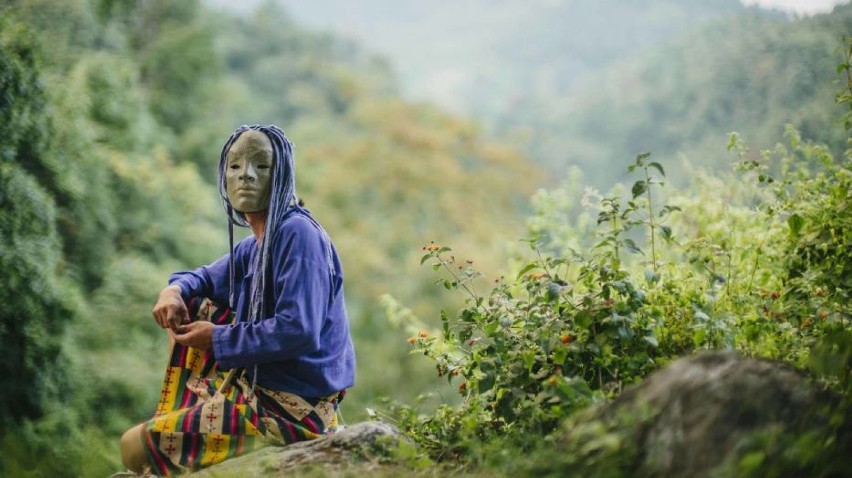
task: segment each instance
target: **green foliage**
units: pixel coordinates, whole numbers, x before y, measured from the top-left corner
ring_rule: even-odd
[[[659,342],[655,329],[663,324],[660,312],[647,304],[647,288],[656,286],[661,278],[652,270],[639,282],[625,269],[619,252],[624,246],[631,252],[642,253],[633,240],[625,237],[636,227],[658,228],[649,189],[660,182],[650,176],[650,167],[662,175],[664,169],[657,163],[647,161],[648,155],[643,153],[629,169],[639,168],[644,176],[633,185],[631,198],[623,209],[618,197],[602,198],[598,224],[609,223],[611,227],[602,231],[603,237],[587,259],[576,253],[566,258],[543,255],[539,238],[528,239],[537,259],[520,266],[514,280],[499,279],[489,293],[479,296],[473,282],[481,275],[468,263],[458,263],[449,248],[430,243],[420,261],[446,273],[438,282],[446,289],[457,289],[465,293],[467,305],[454,318],[442,312],[442,336],[432,338],[425,332],[409,339],[416,351],[434,359],[439,376],[462,381],[458,388],[464,399],[459,409],[440,408],[436,416],[412,420],[412,413],[399,414],[414,437],[433,453],[444,456],[450,446],[452,455],[470,453],[473,441],[499,436],[523,444],[527,436],[549,434],[561,419],[591,403],[616,396],[624,386],[636,381],[656,368]],[[655,251],[655,237],[649,234],[650,250]]]
[[[31,34],[25,25],[13,21],[0,13],[0,88],[3,92],[0,103],[0,160],[6,162],[21,158],[24,163],[32,161],[45,146],[45,131],[43,123],[45,102],[43,89],[36,64],[37,51]]]
[[[739,152],[741,177],[725,177],[729,191],[712,180],[697,184],[698,198],[667,196],[668,204],[649,195],[665,172],[661,164],[649,162],[647,154],[639,155],[627,170],[641,174],[624,200],[617,194],[601,198],[598,210],[599,241],[587,258],[573,250],[553,256],[543,252],[539,238],[529,240],[536,260],[516,265],[515,280],[499,280],[489,293],[478,294],[473,282],[480,276],[468,263],[457,263],[449,248],[430,242],[421,261],[444,273],[438,284],[465,294],[467,304],[454,316],[442,312],[440,337],[423,332],[409,339],[417,352],[433,360],[439,375],[461,382],[462,404],[420,415],[413,407],[390,406],[390,413],[434,459],[454,458],[464,463],[483,463],[498,446],[528,449],[530,435],[548,435],[561,421],[594,402],[617,396],[625,385],[639,380],[661,364],[700,348],[736,348],[747,354],[786,361],[802,369],[811,368],[822,383],[839,394],[832,409],[815,411],[817,423],[827,424],[803,436],[793,437],[782,430],[755,436],[734,466],[750,476],[776,476],[779,470],[795,469],[813,476],[834,476],[849,442],[850,326],[848,300],[850,160],[835,160],[826,147],[801,140],[799,133],[788,127],[787,144],[761,153],[761,160],[750,160],[746,149],[734,136],[728,148]],[[566,468],[578,469],[578,476],[626,476],[628,459],[616,428],[630,425],[629,417],[602,428],[573,421],[575,444],[558,444]],[[646,231],[648,258],[632,238],[640,230]],[[551,443],[538,452],[529,471],[550,456]],[[714,201],[724,206],[718,218]],[[547,232],[540,221],[535,223],[538,232]],[[741,204],[728,194],[740,196]]]
[[[151,108],[153,113],[162,123],[178,133],[185,131],[188,122],[197,118],[203,106],[203,93],[207,82],[214,80],[219,71],[219,61],[213,50],[212,33],[207,26],[189,24],[176,26],[162,32],[157,38],[156,42],[147,46],[141,66],[142,79],[151,95]]]
[[[6,305],[0,313],[0,343],[7,356],[0,371],[0,386],[3,390],[1,405],[0,423],[4,428],[25,418],[36,418],[42,414],[46,401],[56,397],[55,393],[65,385],[58,363],[62,327],[71,316],[72,309],[61,293],[62,285],[58,275],[59,243],[54,224],[55,209],[50,198],[27,173],[14,164],[3,162],[0,167],[0,208],[3,212],[0,218],[0,238],[5,246],[0,251],[0,266],[4,272],[4,285],[0,290],[0,299]]]
[[[781,261],[786,286],[779,298],[781,312],[799,317],[799,327],[810,332],[804,338],[811,347],[807,365],[815,375],[837,393],[829,406],[807,412],[825,425],[802,434],[792,434],[780,428],[757,434],[746,444],[739,460],[729,465],[733,473],[742,476],[843,476],[849,472],[845,466],[846,454],[852,443],[849,425],[852,421],[852,323],[848,307],[852,285],[850,281],[850,242],[852,226],[850,187],[852,183],[852,150],[847,149],[843,163],[835,163],[823,147],[802,141],[796,131],[787,131],[791,152],[783,148],[777,150],[786,162],[781,178],[776,179],[764,173],[757,178],[773,190],[774,199],[766,209],[766,214],[786,221],[788,228],[785,247],[787,254]],[[837,70],[841,78],[842,91],[837,96],[838,103],[852,105],[852,85],[849,81],[848,66],[852,51],[852,39],[844,36],[842,47],[843,60]],[[846,131],[852,131],[848,113],[843,116]],[[749,163],[748,167],[764,170],[761,164]]]
[[[5,305],[0,313],[0,347],[8,356],[0,370],[0,386],[4,391],[0,400],[0,428],[5,428],[27,418],[42,416],[46,404],[65,383],[56,365],[59,357],[62,326],[70,317],[72,309],[62,293],[63,284],[59,276],[60,244],[55,224],[56,209],[52,199],[28,171],[37,170],[37,164],[46,147],[43,124],[45,117],[43,92],[39,81],[32,38],[26,28],[3,17],[0,22],[0,78],[3,94],[0,103],[0,228],[0,267],[4,272],[4,285],[0,289],[0,300]]]

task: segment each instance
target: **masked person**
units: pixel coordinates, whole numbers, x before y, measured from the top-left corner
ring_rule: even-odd
[[[229,221],[230,253],[209,265],[190,271],[173,273],[152,310],[156,322],[167,331],[174,343],[155,417],[127,431],[121,439],[122,460],[130,470],[165,475],[205,467],[269,444],[279,445],[320,437],[337,427],[337,404],[354,382],[355,361],[344,298],[342,268],[329,236],[301,204],[296,194],[293,146],[278,127],[272,126],[239,127],[223,146],[219,165],[218,186]],[[254,234],[234,245],[234,225],[249,227]]]

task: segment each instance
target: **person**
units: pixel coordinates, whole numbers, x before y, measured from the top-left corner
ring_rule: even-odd
[[[157,324],[167,331],[173,346],[155,417],[124,432],[120,443],[123,463],[135,473],[151,472],[163,476],[205,467],[269,444],[283,444],[320,437],[337,427],[337,405],[354,382],[355,357],[346,311],[341,263],[330,238],[296,195],[294,148],[278,126],[240,126],[224,144],[219,162],[218,187],[229,221],[230,253],[211,264],[194,270],[173,273],[151,311]],[[249,227],[253,234],[234,245],[234,225]]]

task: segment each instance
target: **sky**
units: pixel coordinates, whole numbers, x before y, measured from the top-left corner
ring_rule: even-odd
[[[765,8],[773,8],[791,13],[802,14],[807,15],[828,12],[836,5],[848,2],[850,0],[739,0],[746,5],[759,5]],[[205,0],[210,4],[226,6],[235,10],[252,9],[264,0],[244,0],[240,2],[235,2],[232,0]]]
[[[759,5],[766,8],[773,8],[799,14],[812,14],[826,12],[830,11],[834,6],[845,2],[847,0],[740,0],[744,5]]]

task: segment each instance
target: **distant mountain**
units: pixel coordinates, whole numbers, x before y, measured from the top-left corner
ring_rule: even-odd
[[[311,2],[280,0],[301,21],[347,34],[374,50],[386,54],[397,67],[403,89],[413,96],[433,100],[456,111],[471,113],[487,123],[508,121],[513,108],[532,94],[563,94],[585,75],[618,60],[631,57],[647,48],[669,40],[708,22],[740,13],[747,9],[737,0],[535,0],[523,2],[500,0],[470,0],[427,2],[411,2],[319,0]]]
[[[648,150],[671,165],[686,156],[705,165],[723,165],[727,158],[722,151],[726,133],[737,129],[757,148],[771,147],[788,122],[801,129],[805,135],[840,148],[845,142],[845,131],[831,123],[836,39],[849,31],[849,5],[837,7],[834,14],[795,19],[781,13],[743,6],[738,0],[532,0],[524,3],[501,0],[462,0],[451,2],[410,2],[317,0],[312,2],[281,1],[295,20],[341,33],[366,49],[385,55],[398,77],[399,89],[411,96],[435,101],[446,108],[472,116],[492,134],[515,144],[537,162],[554,171],[559,179],[568,166],[580,166],[587,180],[602,187],[613,181],[637,152]],[[709,152],[722,153],[708,160]]]
[[[613,64],[584,80],[570,95],[558,96],[537,95],[517,110],[517,117],[530,119],[531,123],[513,131],[526,138],[529,155],[556,170],[578,164],[592,182],[606,184],[640,151],[652,151],[657,158],[678,167],[682,158],[705,167],[726,167],[731,158],[723,152],[727,133],[737,130],[752,147],[753,152],[774,146],[788,123],[799,129],[804,137],[829,144],[836,153],[845,148],[848,135],[836,119],[840,117],[839,107],[833,104],[838,87],[835,66],[842,60],[837,52],[840,37],[852,31],[852,5],[847,4],[828,14],[799,19],[769,17],[752,12],[721,20],[634,59]]]

